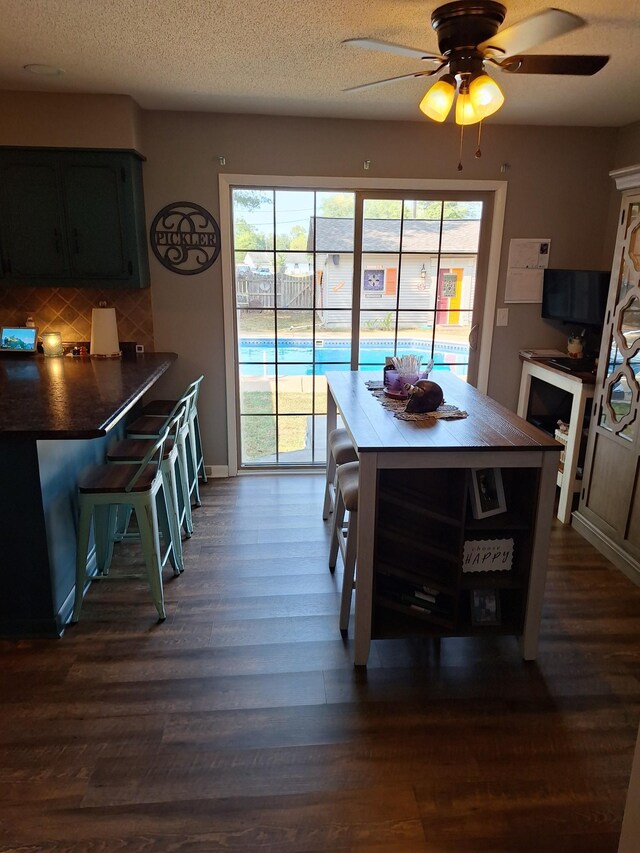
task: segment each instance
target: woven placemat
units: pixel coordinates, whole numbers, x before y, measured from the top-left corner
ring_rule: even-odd
[[[468,412],[458,409],[455,405],[443,404],[435,411],[428,413],[408,413],[405,411],[396,411],[394,415],[397,418],[402,420],[416,422],[440,419],[460,419],[468,417]]]

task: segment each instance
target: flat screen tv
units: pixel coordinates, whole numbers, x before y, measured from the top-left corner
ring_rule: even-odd
[[[541,317],[584,326],[602,326],[604,322],[610,276],[610,271],[551,269],[544,269]]]

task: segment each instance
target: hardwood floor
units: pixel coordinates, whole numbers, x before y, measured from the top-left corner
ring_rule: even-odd
[[[613,853],[617,846],[640,711],[640,591],[571,529],[555,524],[538,661],[524,664],[514,638],[500,637],[375,641],[367,671],[353,669],[350,644],[338,632],[339,580],[327,570],[328,525],[321,520],[323,478],[318,475],[270,475],[211,482],[202,488],[203,506],[194,512],[195,534],[185,545],[185,573],[176,579],[165,569],[167,621],[160,625],[144,582],[95,583],[86,597],[80,621],[59,640],[1,642],[0,841],[1,851],[324,851],[329,850],[524,853]],[[130,546],[118,546],[122,566],[135,561]]]

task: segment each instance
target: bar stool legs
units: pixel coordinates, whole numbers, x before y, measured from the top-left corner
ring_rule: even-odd
[[[109,562],[100,557],[100,552],[106,553],[104,543],[110,543],[112,550],[116,516],[113,511],[114,505],[110,503],[113,496],[109,494],[101,495],[81,494],[76,563],[76,584],[74,605],[71,622],[76,623],[79,619],[86,582],[108,576]],[[146,574],[152,598],[160,620],[164,620],[166,616],[161,570],[159,527],[154,493],[152,500],[135,496],[127,495],[135,512],[139,528],[146,569]],[[86,570],[92,518],[95,526],[96,554],[99,575],[93,577],[88,576]],[[113,524],[113,529],[109,531],[109,524]],[[98,541],[104,544],[98,548]]]
[[[351,605],[352,593],[355,586],[358,528],[358,482],[359,466],[357,462],[351,462],[337,467],[337,487],[329,559],[330,570],[334,572],[339,550],[342,556],[344,569],[343,575],[339,623],[341,632],[346,633],[348,629]],[[345,527],[345,511],[349,512],[348,523]]]
[[[169,503],[171,498],[160,470],[165,444],[169,431],[168,427],[150,443],[148,450],[138,464],[97,465],[83,473],[78,482],[80,508],[77,541],[75,598],[71,622],[78,622],[87,582],[108,578],[114,540],[118,538],[117,531],[119,510],[130,507],[136,515],[150,592],[160,620],[166,619],[162,577],[162,566],[169,559],[174,569],[174,575],[182,571],[181,555],[175,546],[175,540],[171,527],[171,517],[174,508]],[[87,567],[92,522],[95,534],[97,575],[88,575]],[[160,543],[160,526],[163,532],[164,555]],[[138,578],[139,574],[127,576]]]

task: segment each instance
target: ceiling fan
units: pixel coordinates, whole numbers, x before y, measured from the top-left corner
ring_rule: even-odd
[[[503,104],[504,98],[497,84],[486,72],[486,66],[494,66],[507,73],[567,75],[593,75],[605,66],[610,57],[594,55],[532,55],[521,53],[539,44],[585,25],[585,21],[574,14],[550,7],[500,31],[506,12],[505,6],[494,0],[456,0],[437,7],[430,17],[438,39],[439,54],[390,42],[369,38],[346,39],[343,44],[384,51],[435,63],[436,67],[348,88],[344,91],[361,90],[404,79],[435,75],[446,68],[446,72],[427,92],[419,107],[431,119],[442,122],[447,118],[457,92],[455,121],[460,125],[474,124],[495,113]]]

